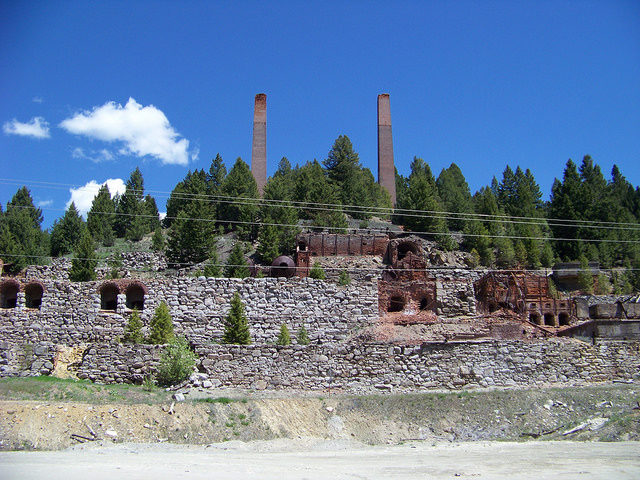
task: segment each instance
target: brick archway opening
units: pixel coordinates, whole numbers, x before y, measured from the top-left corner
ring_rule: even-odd
[[[397,295],[390,298],[388,307],[387,311],[390,313],[395,312],[399,312],[403,311],[406,305],[406,299],[399,295]]]

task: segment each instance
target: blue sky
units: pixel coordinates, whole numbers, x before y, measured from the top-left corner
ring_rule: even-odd
[[[640,184],[640,1],[588,1],[324,2],[316,6],[310,2],[24,2],[0,1],[0,162],[0,201],[4,206],[19,186],[5,179],[21,179],[44,210],[46,227],[61,215],[71,196],[70,187],[109,180],[114,187],[140,165],[147,190],[168,193],[189,169],[207,168],[218,151],[229,167],[238,156],[250,162],[253,100],[256,93],[267,93],[267,141],[268,173],[272,174],[283,155],[294,164],[324,158],[339,134],[349,135],[363,164],[377,174],[376,98],[379,93],[390,93],[396,167],[407,175],[413,155],[424,157],[436,175],[453,161],[460,166],[473,192],[501,174],[507,164],[531,168],[547,199],[554,177],[561,177],[565,162],[590,154],[608,176],[614,163],[634,185]],[[160,210],[164,210],[166,195],[155,194]],[[74,198],[86,200],[87,191],[79,191]]]

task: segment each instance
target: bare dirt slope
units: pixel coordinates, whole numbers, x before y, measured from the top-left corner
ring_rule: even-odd
[[[182,402],[173,401],[169,393],[159,390],[148,393],[135,386],[110,386],[106,394],[98,386],[66,382],[45,384],[48,395],[34,388],[26,390],[22,379],[12,382],[5,379],[0,385],[0,450],[62,449],[77,444],[122,442],[208,444],[236,440],[246,441],[309,437],[324,439],[357,441],[366,444],[394,444],[414,440],[427,440],[433,442],[508,440],[520,441],[533,439],[627,441],[640,440],[640,384],[614,384],[584,387],[525,390],[506,390],[400,395],[391,394],[360,396],[284,396],[280,394],[236,397],[208,396],[205,401],[192,399],[203,392],[190,392]],[[84,397],[74,390],[78,386],[89,395]],[[38,381],[31,380],[25,384],[29,386]]]

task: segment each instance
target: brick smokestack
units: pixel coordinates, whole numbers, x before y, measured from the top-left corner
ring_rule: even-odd
[[[258,187],[258,191],[262,195],[266,182],[266,95],[261,93],[255,96],[255,100],[253,126],[252,155],[251,160],[251,170]]]
[[[378,111],[377,115],[378,127],[378,183],[387,190],[391,198],[392,204],[395,208],[396,202],[396,196],[395,173],[391,123],[390,106],[389,94],[379,94],[377,100]]]

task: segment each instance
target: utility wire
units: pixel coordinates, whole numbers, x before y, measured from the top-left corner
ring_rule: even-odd
[[[531,224],[543,226],[547,225],[590,228],[604,228],[608,225],[627,227],[632,230],[640,229],[640,224],[633,222],[616,222],[606,221],[516,216],[427,210],[403,209],[384,207],[348,205],[312,202],[305,202],[247,197],[236,197],[208,194],[196,194],[184,192],[170,192],[155,190],[147,190],[148,193],[155,193],[161,198],[193,199],[208,200],[214,200],[220,203],[232,203],[261,206],[279,206],[287,208],[292,208],[326,210],[332,211],[338,209],[344,211],[349,208],[354,213],[369,213],[383,215],[416,216],[420,217],[428,215],[431,217],[451,219],[490,221]],[[18,185],[26,183],[36,184],[48,188],[54,188],[65,189],[69,187],[77,187],[81,185],[36,181],[26,182],[19,180],[0,178],[0,184],[7,184]],[[143,196],[145,190],[128,190],[132,193]],[[527,220],[530,222],[517,222],[513,220]],[[549,223],[549,221],[559,223]]]
[[[192,217],[181,217],[169,216],[165,218],[207,222],[212,223],[246,225],[269,226],[292,228],[302,228],[332,230],[336,231],[340,233],[346,230],[383,233],[408,233],[417,235],[450,236],[452,232],[420,231],[393,231],[383,228],[366,228],[362,229],[358,228],[323,226],[308,224],[288,224],[254,221],[229,220]],[[477,234],[461,232],[456,232],[453,234],[465,237],[501,238],[510,239],[550,241],[582,242],[623,243],[627,243],[631,244],[640,243],[640,240],[598,239],[576,238],[548,237],[515,235]],[[121,212],[116,213],[112,212],[92,212],[96,214],[106,215],[151,218],[158,218],[154,215],[142,214],[132,214]],[[15,206],[14,208],[19,208],[30,209],[34,207],[26,206]],[[62,210],[48,207],[44,207],[45,210]]]

